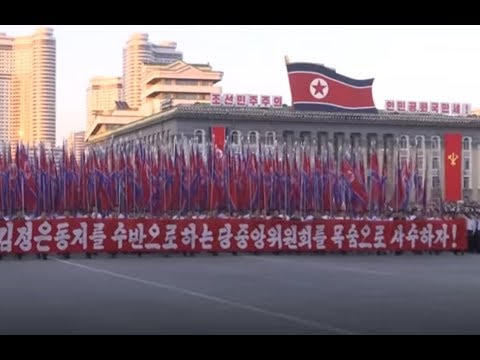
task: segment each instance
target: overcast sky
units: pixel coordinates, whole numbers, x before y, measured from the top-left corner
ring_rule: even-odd
[[[156,43],[163,40],[175,41],[187,62],[210,63],[214,70],[224,71],[224,79],[220,84],[225,92],[236,93],[253,93],[269,95],[282,95],[285,103],[290,104],[291,100],[284,59],[287,54],[292,62],[310,62],[321,63],[336,69],[338,73],[358,79],[374,78],[373,93],[377,108],[384,108],[385,99],[471,103],[473,108],[480,107],[480,61],[480,26],[343,26],[289,25],[281,26],[223,25],[200,26],[116,25],[10,25],[0,27],[0,31],[14,36],[31,34],[37,27],[46,26],[53,27],[57,43],[57,143],[74,130],[84,130],[86,119],[86,91],[89,79],[94,76],[122,76],[122,48],[133,32],[148,32],[150,41]]]

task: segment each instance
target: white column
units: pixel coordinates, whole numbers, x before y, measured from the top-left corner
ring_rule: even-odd
[[[480,143],[478,143],[475,147],[474,143],[475,143],[472,138],[472,158],[471,162],[472,174],[472,200],[477,202],[479,198],[480,180]]]

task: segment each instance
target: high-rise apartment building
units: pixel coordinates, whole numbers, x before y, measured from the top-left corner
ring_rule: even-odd
[[[88,102],[88,117],[86,131],[86,142],[91,137],[112,128],[126,125],[132,122],[159,112],[167,107],[182,104],[210,103],[211,95],[222,93],[222,88],[217,85],[223,78],[223,72],[212,69],[209,63],[205,64],[192,64],[184,62],[182,53],[176,50],[177,46],[175,42],[162,42],[155,44],[148,42],[148,34],[137,33],[132,35],[123,49],[123,96],[120,101],[111,101],[106,90],[101,91],[103,99],[108,99],[107,104],[99,105],[95,108],[92,104],[94,95],[93,84],[99,93],[102,88],[101,84],[92,82],[89,89]],[[100,102],[99,95],[95,95],[95,101]],[[115,103],[115,109],[107,108]],[[110,96],[116,96],[110,92]]]
[[[11,108],[11,94],[13,62],[12,60],[13,54],[12,50],[13,48],[13,38],[7,37],[5,33],[0,33],[0,142],[8,142],[10,138]]]
[[[88,130],[94,121],[95,117],[102,114],[107,111],[111,111],[117,108],[115,103],[123,99],[123,92],[122,77],[95,77],[90,80],[90,83],[87,92],[87,120],[86,129]]]
[[[31,144],[43,142],[52,147],[55,145],[56,129],[56,42],[51,28],[40,28],[32,36],[10,37],[0,33],[0,140],[15,142],[19,140]]]
[[[154,64],[169,64],[179,60],[183,60],[183,53],[176,51],[177,44],[174,42],[162,42],[157,45],[148,41],[148,34],[138,33],[131,36],[123,50],[123,70],[124,92],[124,99],[131,108],[140,108],[142,104],[141,96],[142,88],[142,65],[151,63]]]

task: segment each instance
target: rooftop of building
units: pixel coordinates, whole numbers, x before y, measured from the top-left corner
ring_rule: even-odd
[[[413,126],[432,127],[480,128],[480,119],[475,116],[451,116],[436,114],[404,113],[388,112],[380,110],[378,114],[354,113],[341,113],[310,111],[295,111],[292,107],[270,108],[237,107],[225,106],[214,106],[201,104],[193,105],[179,105],[156,114],[134,121],[101,134],[96,135],[92,134],[91,142],[95,143],[109,137],[123,135],[147,127],[152,124],[173,119],[185,119],[227,121],[270,121],[304,123],[331,123],[361,125]]]
[[[175,60],[170,63],[165,63],[153,61],[147,61],[143,62],[144,65],[160,67],[169,68],[180,65],[191,66],[199,68],[205,68],[210,69],[212,68],[210,63],[188,63],[180,59],[176,59],[178,60]]]
[[[89,79],[90,82],[97,81],[121,81],[123,77],[119,76],[111,76],[103,75],[101,76],[94,76]]]

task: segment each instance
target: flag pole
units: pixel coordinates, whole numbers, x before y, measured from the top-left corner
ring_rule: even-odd
[[[24,185],[24,173],[21,178],[21,186],[22,204],[22,216],[25,216],[25,202]]]
[[[174,141],[174,149],[175,159],[176,157],[175,165],[176,169],[178,169],[180,174],[179,191],[179,198],[178,215],[179,217],[182,213],[182,209],[183,191],[183,183],[184,179],[183,178],[184,176],[182,163],[183,161],[179,158],[182,156],[180,152],[180,147],[177,143],[177,139],[175,136]],[[178,156],[178,160],[177,157],[177,146],[179,149]],[[183,143],[183,138],[182,141]]]
[[[65,140],[64,142],[62,158],[64,160],[63,169],[63,179],[64,197],[64,211],[68,210],[67,209],[67,194],[66,175],[66,163],[68,160],[67,156],[65,153],[67,150],[65,146]]]
[[[148,166],[149,172],[148,176],[149,180],[149,202],[150,216],[154,217],[153,216],[153,167],[153,154],[152,145],[150,142],[148,152],[148,162],[149,160]]]
[[[249,215],[252,216],[253,208],[252,209],[253,204],[252,199],[252,183],[251,174],[249,171],[248,176],[249,195]],[[253,157],[254,155],[250,148],[248,146],[247,149],[249,155],[250,156]],[[250,162],[252,161],[249,156],[249,161]],[[242,141],[243,143],[243,138]]]
[[[374,211],[373,201],[372,196],[372,157],[374,152],[377,151],[377,145],[375,141],[376,140],[371,140],[370,144],[370,148],[368,145],[369,145],[367,142],[368,163],[367,161],[368,169],[367,177],[368,195],[368,212],[370,216],[371,217]]]
[[[287,172],[288,168],[287,163],[288,159],[287,152],[286,143],[284,140],[283,147],[283,158],[284,178],[284,207],[285,211],[284,215],[287,216],[288,210],[288,198],[287,193],[288,195],[287,182],[287,178],[289,175]]]
[[[213,133],[212,137],[212,141],[210,145],[210,160],[211,158],[210,174],[209,179],[210,177],[209,185],[209,189],[210,191],[209,196],[209,200],[208,209],[210,212],[213,211],[213,199],[214,181],[214,177],[213,175],[214,171],[215,151],[215,136]]]
[[[313,143],[314,149],[314,159],[313,164],[314,162],[314,168],[313,166],[314,171],[312,175],[314,188],[314,212],[315,216],[317,215],[318,211],[318,184],[317,163],[317,158],[318,146],[316,140],[314,140],[314,145]]]

